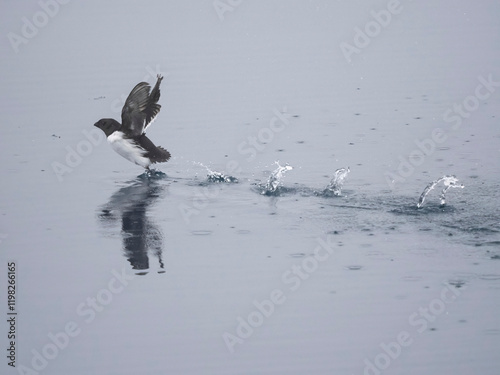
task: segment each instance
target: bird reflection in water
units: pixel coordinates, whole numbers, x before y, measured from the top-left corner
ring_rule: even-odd
[[[108,230],[115,226],[116,222],[121,221],[121,233],[123,244],[124,255],[138,275],[146,275],[150,269],[149,258],[151,254],[158,259],[159,267],[158,273],[165,273],[164,264],[162,259],[163,241],[163,236],[161,231],[148,214],[148,210],[162,195],[165,185],[158,182],[159,175],[149,176],[145,173],[114,193],[106,204],[99,208],[98,214],[101,225]]]

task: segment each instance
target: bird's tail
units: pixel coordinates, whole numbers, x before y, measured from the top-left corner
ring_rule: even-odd
[[[157,163],[164,162],[168,161],[171,157],[171,155],[169,151],[160,146],[157,146],[157,148],[156,153],[155,151],[153,155],[150,155],[150,158],[153,163]]]

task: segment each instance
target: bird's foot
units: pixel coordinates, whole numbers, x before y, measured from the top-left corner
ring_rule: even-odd
[[[160,171],[155,169],[150,169],[148,166],[145,171],[145,174],[148,178],[159,179],[166,177],[166,174]]]

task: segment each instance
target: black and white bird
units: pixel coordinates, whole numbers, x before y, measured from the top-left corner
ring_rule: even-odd
[[[149,166],[154,163],[159,163],[168,161],[172,155],[169,152],[160,146],[155,146],[151,140],[145,136],[145,131],[154,120],[160,111],[161,105],[157,103],[160,97],[160,91],[159,87],[163,77],[158,74],[156,83],[152,91],[150,85],[145,82],[141,82],[135,86],[127,98],[121,113],[122,124],[113,119],[107,118],[102,119],[93,125],[102,130],[105,134],[109,143],[114,150],[123,157],[132,162],[149,170]]]

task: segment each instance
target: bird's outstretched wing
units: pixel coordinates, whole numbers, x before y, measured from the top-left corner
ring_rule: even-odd
[[[160,97],[160,91],[159,87],[163,77],[160,75],[157,76],[157,81],[152,91],[150,85],[144,81],[135,86],[129,95],[122,110],[122,125],[124,129],[129,131],[131,135],[136,136],[143,134],[146,129],[153,121],[161,109],[161,105],[157,104]]]

